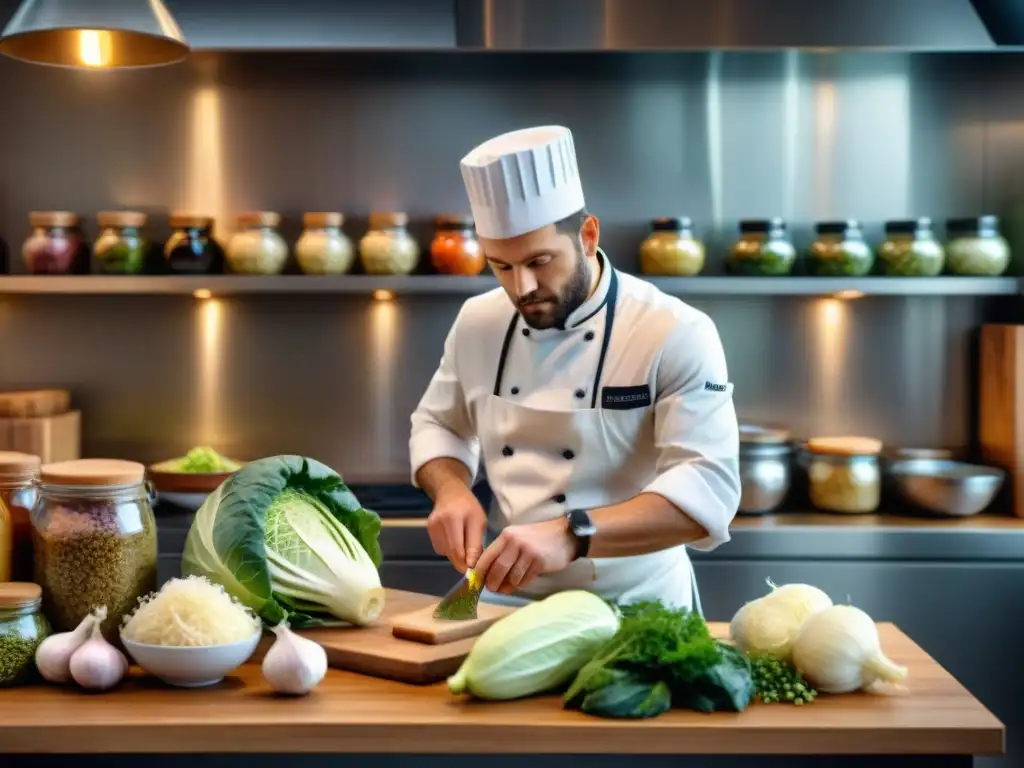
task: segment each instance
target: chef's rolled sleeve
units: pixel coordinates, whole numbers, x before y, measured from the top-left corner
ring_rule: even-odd
[[[471,478],[475,479],[479,464],[480,454],[479,444],[456,368],[456,339],[458,324],[458,318],[447,335],[441,360],[438,367],[411,418],[410,452],[412,481],[416,486],[416,474],[423,465],[436,458],[451,458],[461,461],[468,468]]]
[[[739,431],[724,352],[717,329],[709,317],[701,314],[696,321],[676,324],[669,333],[661,353],[656,376],[656,398],[654,410],[656,448],[658,452],[657,476],[644,491],[662,495],[704,528],[709,535],[687,545],[695,549],[709,551],[730,540],[729,527],[737,511],[741,494],[739,471]]]

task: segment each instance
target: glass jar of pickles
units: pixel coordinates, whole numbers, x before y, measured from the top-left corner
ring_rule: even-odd
[[[641,244],[639,251],[639,265],[642,273],[648,275],[675,276],[691,276],[699,274],[705,265],[705,245],[693,235],[692,220],[688,217],[654,219],[650,224],[650,233]]]
[[[881,442],[872,438],[856,437],[826,437],[809,439],[806,444],[810,500],[817,509],[828,512],[866,514],[876,511],[880,503],[882,480],[880,457],[882,446]]]
[[[144,212],[128,211],[108,212],[100,212],[97,216],[100,232],[93,246],[93,260],[97,272],[109,274],[138,274],[143,272],[146,264],[148,244],[141,232],[147,221],[147,216]]]
[[[287,262],[289,251],[287,244],[278,231],[281,219],[279,213],[267,211],[241,213],[237,218],[238,229],[230,240],[227,256],[230,271],[241,274],[276,275],[283,271]]]
[[[948,239],[945,248],[948,271],[956,275],[969,276],[998,276],[1004,273],[1010,261],[1010,247],[1008,241],[1000,234],[998,217],[992,214],[974,218],[951,219],[946,222],[947,235]]]
[[[344,215],[339,212],[310,212],[303,215],[304,230],[296,244],[296,258],[302,273],[323,275],[347,273],[351,269],[354,259],[354,248],[352,242],[343,231]]]
[[[935,239],[930,218],[922,217],[917,219],[888,221],[885,225],[885,239],[878,248],[878,261],[884,274],[890,276],[936,276],[942,272],[945,261],[945,253],[941,244]]]
[[[0,451],[0,505],[6,513],[9,526],[10,545],[9,549],[10,579],[17,581],[33,581],[33,568],[31,511],[35,504],[37,494],[36,485],[39,476],[40,458],[34,455],[17,452]]]
[[[173,232],[164,247],[164,259],[166,270],[176,274],[209,274],[223,272],[225,256],[223,248],[213,235],[214,218],[210,216],[185,213],[173,213],[168,220]]]
[[[796,258],[796,252],[788,233],[786,223],[780,218],[758,220],[744,220],[739,223],[740,237],[734,245],[726,263],[726,270],[728,274],[755,276],[777,276],[790,274]]]
[[[359,243],[360,260],[366,273],[382,275],[404,275],[413,272],[417,266],[420,255],[420,246],[407,230],[408,216],[403,212],[373,212],[369,218],[369,229]]]
[[[78,216],[72,212],[60,211],[32,212],[29,217],[33,231],[24,242],[22,248],[22,256],[27,271],[33,274],[68,274],[75,271],[77,260],[84,244]]]
[[[478,275],[484,268],[486,263],[480,243],[476,235],[473,216],[458,214],[444,214],[435,217],[435,234],[430,246],[431,264],[435,271],[441,274],[458,275]]]
[[[807,255],[808,273],[819,276],[864,276],[870,272],[875,260],[873,251],[865,240],[858,221],[853,219],[844,221],[829,221],[819,222],[816,226],[817,239],[809,246]]]

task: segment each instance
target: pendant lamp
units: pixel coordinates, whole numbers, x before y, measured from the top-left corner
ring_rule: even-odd
[[[0,53],[26,62],[54,66],[95,69],[148,67],[180,62],[190,50],[181,30],[161,0],[24,0],[0,37]]]

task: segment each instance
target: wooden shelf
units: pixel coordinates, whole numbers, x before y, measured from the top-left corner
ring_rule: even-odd
[[[118,276],[96,275],[72,276],[0,276],[0,294],[189,294],[207,290],[213,295],[246,294],[305,294],[316,293],[370,295],[380,290],[394,294],[467,296],[483,293],[497,286],[497,281],[487,274],[470,277],[433,275],[387,276],[354,275],[330,276],[283,275],[277,276],[212,275],[178,276]],[[678,296],[956,296],[1017,295],[1021,293],[1022,279],[1014,277],[980,278],[970,277],[900,278],[878,277],[854,278],[705,276],[686,278],[656,277],[646,278],[666,292]]]

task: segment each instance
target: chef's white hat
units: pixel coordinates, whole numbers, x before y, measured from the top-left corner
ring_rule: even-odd
[[[478,234],[490,239],[508,239],[553,224],[584,208],[584,197],[571,132],[567,128],[559,126],[544,126],[514,131],[497,136],[478,146],[463,158],[460,164]]]

